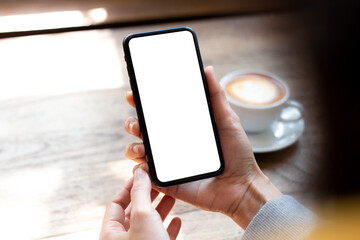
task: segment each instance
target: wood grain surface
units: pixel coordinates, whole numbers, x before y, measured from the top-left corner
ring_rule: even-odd
[[[326,148],[326,134],[323,127],[324,118],[320,102],[321,89],[316,80],[316,71],[311,60],[310,49],[302,29],[303,23],[291,15],[283,13],[219,18],[163,24],[76,33],[54,34],[46,38],[45,44],[64,45],[64,39],[77,39],[83,36],[103,35],[89,51],[110,39],[114,44],[120,67],[121,84],[117,87],[87,89],[85,80],[98,71],[111,76],[111,71],[100,67],[109,62],[75,50],[81,47],[81,41],[62,62],[57,62],[58,71],[43,76],[43,65],[57,57],[41,58],[43,53],[40,47],[33,61],[22,62],[29,50],[18,51],[18,62],[8,61],[5,56],[0,54],[1,70],[11,68],[14,63],[19,72],[23,71],[25,62],[35,70],[21,76],[25,77],[19,80],[18,88],[27,83],[26,96],[8,94],[0,103],[0,211],[1,239],[97,239],[106,202],[124,183],[132,174],[133,163],[124,157],[125,144],[136,140],[123,130],[124,120],[136,113],[125,103],[124,94],[129,89],[121,45],[123,37],[130,33],[185,25],[194,29],[197,34],[202,54],[204,65],[214,65],[218,80],[228,72],[240,69],[262,69],[278,75],[289,85],[292,99],[299,101],[305,108],[305,131],[298,142],[289,148],[272,153],[256,155],[257,161],[265,173],[283,193],[290,194],[312,209],[314,193],[309,186],[322,158],[321,152]],[[184,224],[178,239],[240,239],[244,231],[222,214],[202,211],[178,201],[170,215],[182,217]],[[51,82],[55,75],[68,71],[67,79],[71,84],[68,92],[46,94],[46,87],[37,84],[41,77]],[[30,48],[41,36],[0,40],[0,53],[13,44],[13,50],[22,43]],[[95,67],[84,70],[80,61],[78,69],[68,64],[77,54],[92,59]],[[0,75],[0,88],[5,93],[10,80],[18,72],[8,75]],[[86,88],[70,88],[78,83]],[[107,81],[99,77],[99,83]],[[46,86],[51,90],[51,84]]]
[[[199,0],[195,1],[189,0],[174,0],[170,1],[160,0],[108,0],[104,1],[92,0],[55,0],[51,1],[41,0],[35,0],[31,1],[21,0],[14,1],[10,0],[2,0],[0,3],[0,16],[41,13],[49,12],[70,11],[80,11],[87,15],[88,10],[102,8],[106,10],[108,15],[103,23],[113,23],[138,21],[173,18],[192,17],[215,15],[256,12],[274,10],[288,8],[294,5],[294,1],[288,0],[267,1],[265,0],[228,0],[224,1],[212,0]],[[95,25],[100,23],[91,23]]]

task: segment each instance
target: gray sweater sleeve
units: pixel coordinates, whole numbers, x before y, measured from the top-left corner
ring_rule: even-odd
[[[283,195],[272,199],[265,204],[254,217],[248,226],[243,236],[242,240],[295,240],[302,239],[313,229],[317,219],[316,215],[293,198],[291,196]]]

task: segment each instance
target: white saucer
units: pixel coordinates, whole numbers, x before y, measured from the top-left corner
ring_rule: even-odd
[[[286,148],[296,142],[302,134],[304,130],[305,123],[303,118],[299,119],[299,120],[291,122],[276,121],[269,130],[263,132],[257,133],[247,133],[249,139],[252,145],[253,151],[255,153],[263,153],[275,151]]]

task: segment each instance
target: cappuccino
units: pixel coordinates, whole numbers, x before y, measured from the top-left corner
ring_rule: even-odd
[[[232,81],[227,84],[225,88],[227,95],[234,100],[240,103],[256,106],[263,106],[270,105],[284,98],[286,94],[286,90],[282,83],[268,76],[260,74],[250,73],[248,74],[240,75]]]

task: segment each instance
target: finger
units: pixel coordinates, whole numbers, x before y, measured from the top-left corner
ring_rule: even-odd
[[[131,192],[132,210],[132,214],[136,213],[137,212],[150,212],[153,210],[151,202],[151,198],[150,194],[151,190],[151,183],[148,175],[142,168],[138,168],[135,172],[134,177],[134,181],[133,186]]]
[[[143,144],[141,143],[131,143],[127,145],[125,152],[126,157],[139,163],[142,163],[146,161],[145,156],[145,149]]]
[[[159,203],[156,208],[156,209],[160,216],[163,222],[175,204],[175,199],[167,195],[165,195]]]
[[[130,224],[131,212],[132,208],[131,203],[130,204],[125,211],[125,219],[123,225],[125,229],[125,231],[128,231],[129,227],[130,229]],[[151,191],[151,202],[153,202],[159,194],[159,192],[153,189]]]
[[[149,172],[149,167],[147,162],[146,161],[144,162],[134,166],[133,170],[133,174],[134,174],[137,168],[141,168],[149,175],[150,175]],[[172,192],[167,190],[169,190],[169,188],[171,188],[176,187],[180,185],[171,186],[173,187],[159,188],[160,187],[156,186],[152,181],[152,188],[157,191],[160,192],[161,192],[167,195],[171,195],[166,193],[168,192]]]
[[[115,227],[120,229],[118,230],[125,230],[123,225],[125,218],[125,214],[124,210],[126,209],[130,202],[130,193],[133,183],[133,178],[131,178],[119,192],[114,195],[107,205],[103,221],[103,229],[110,227],[110,228]]]
[[[232,111],[230,106],[226,98],[225,92],[224,91],[218,82],[215,78],[214,68],[211,66],[209,66],[205,68],[205,74],[209,90],[210,97],[212,106],[214,112],[215,118],[217,122],[221,121],[225,119],[229,116],[231,116]]]
[[[139,123],[137,118],[135,117],[130,117],[125,121],[124,128],[128,133],[141,139],[142,139],[141,134]]]
[[[151,192],[151,202],[153,202],[159,194],[159,192],[154,189],[152,189]],[[125,211],[125,218],[130,218],[131,212],[131,203]]]
[[[133,170],[133,174],[135,174],[135,172],[137,169],[138,168],[142,168],[148,175],[149,173],[149,168],[147,163],[145,161],[144,163],[140,163],[140,164],[134,166]]]
[[[159,194],[159,192],[157,190],[153,189],[151,191],[151,202],[153,202]]]
[[[170,240],[175,240],[177,236],[179,233],[181,226],[181,219],[177,217],[175,217],[170,223],[167,229],[168,234],[170,238]]]
[[[184,201],[188,202],[192,202],[196,201],[195,198],[196,196],[188,193],[194,192],[192,193],[197,192],[201,183],[201,182],[197,181],[195,182],[188,183],[166,187],[159,187],[152,183],[152,188],[156,190],[174,198],[178,198]],[[144,170],[149,176],[149,167],[147,162],[134,166],[133,170],[133,174],[135,173],[136,169],[140,168]]]
[[[133,95],[132,91],[128,91],[125,95],[126,100],[130,106],[131,105],[133,107],[135,107],[134,98],[133,100]]]

